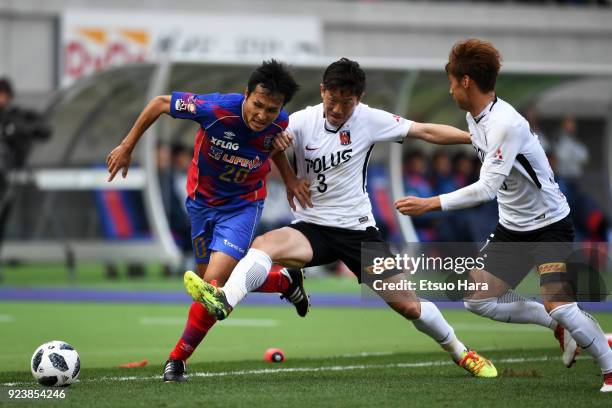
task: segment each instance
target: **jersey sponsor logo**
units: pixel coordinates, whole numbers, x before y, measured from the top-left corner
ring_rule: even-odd
[[[259,168],[264,163],[257,155],[254,159],[250,159],[235,155],[227,153],[223,150],[214,146],[210,146],[209,156],[216,160],[231,164],[237,165],[252,170]]]
[[[236,151],[241,147],[238,143],[232,142],[227,141],[215,138],[216,137],[211,137],[211,145],[212,145],[223,148],[224,149]]]
[[[307,147],[305,147],[307,151],[314,151],[319,149],[319,147],[311,147],[307,145],[305,146]]]
[[[392,114],[393,117],[396,121],[397,122],[399,123],[401,119],[402,118],[398,115]]]
[[[317,174],[323,171],[326,171],[341,165],[349,161],[352,157],[352,149],[348,149],[336,152],[329,155],[313,159],[305,159],[306,163],[306,173],[310,173],[311,171]]]
[[[339,133],[339,136],[341,145],[347,145],[351,144],[351,140],[350,131],[346,130],[344,130]]]
[[[249,159],[242,157],[228,154],[224,154],[222,159],[224,162],[237,165],[241,167],[248,168],[249,170],[253,170],[259,168],[263,163],[257,155],[254,159]]]
[[[175,110],[178,111],[187,111],[191,113],[191,114],[195,114],[196,112],[196,106],[193,97],[191,97],[186,101],[185,101],[181,98],[177,98],[175,102]]]

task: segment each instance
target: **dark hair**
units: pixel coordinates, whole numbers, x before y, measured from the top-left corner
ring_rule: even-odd
[[[171,143],[170,146],[171,151],[171,155],[174,157],[178,155],[187,152],[188,154],[188,148],[184,145],[180,143]]]
[[[425,156],[422,150],[418,149],[412,149],[414,150],[410,150],[404,154],[403,158],[403,162],[405,163],[411,160],[416,159],[420,159],[424,160]]]
[[[481,92],[489,92],[495,90],[496,79],[501,66],[501,56],[498,50],[489,42],[476,39],[468,39],[454,44],[449,54],[449,60],[445,67],[447,75],[451,75],[460,80],[465,75],[474,80]]]
[[[366,78],[365,73],[356,61],[353,61],[346,58],[342,58],[328,66],[323,75],[323,85],[325,89],[332,90],[338,90],[348,92],[352,95],[359,97],[361,97],[365,90],[366,84]]]
[[[4,77],[0,79],[0,93],[4,93],[8,94],[11,98],[14,96],[13,89],[11,81],[8,78]]]
[[[248,82],[247,91],[250,95],[259,84],[272,94],[279,94],[284,96],[284,100],[283,104],[289,103],[299,87],[292,75],[287,65],[272,59],[268,61],[265,61],[252,73]]]

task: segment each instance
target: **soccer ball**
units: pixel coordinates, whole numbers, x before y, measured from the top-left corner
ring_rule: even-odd
[[[68,386],[78,378],[80,371],[80,359],[76,350],[68,343],[61,341],[51,341],[38,347],[34,353],[31,360],[31,367],[32,373],[39,384],[46,386]]]

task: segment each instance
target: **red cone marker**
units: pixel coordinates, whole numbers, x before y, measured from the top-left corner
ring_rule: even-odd
[[[285,356],[284,351],[278,348],[270,348],[265,352],[264,356],[264,360],[269,362],[278,363],[285,361]]]

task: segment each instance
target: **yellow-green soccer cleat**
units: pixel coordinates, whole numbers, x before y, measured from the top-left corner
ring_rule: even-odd
[[[457,364],[462,367],[476,377],[488,378],[492,378],[497,377],[497,371],[495,367],[491,361],[481,356],[475,351],[468,350],[463,352],[460,359]]]
[[[191,271],[187,271],[184,275],[184,284],[187,291],[193,299],[195,301],[202,303],[208,312],[218,320],[222,320],[226,318],[232,310],[232,308],[227,301],[224,293],[213,285],[203,280],[195,273]]]

